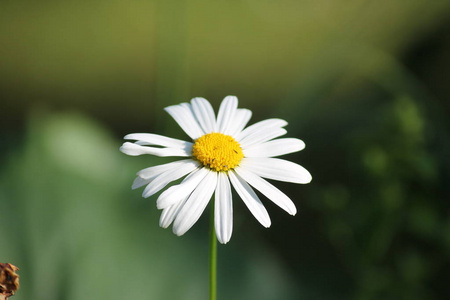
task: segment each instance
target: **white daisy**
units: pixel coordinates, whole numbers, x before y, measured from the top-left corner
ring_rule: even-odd
[[[271,223],[268,213],[252,187],[292,215],[296,215],[296,207],[289,197],[263,178],[295,183],[309,183],[312,178],[309,172],[300,165],[274,157],[302,150],[305,146],[304,142],[295,138],[274,139],[287,133],[283,127],[287,125],[286,121],[279,119],[270,119],[259,122],[244,129],[251,116],[251,110],[237,108],[238,100],[233,96],[227,96],[222,102],[216,119],[211,103],[202,98],[194,98],[190,102],[164,108],[193,141],[189,142],[158,135],[142,133],[127,134],[124,139],[136,142],[125,142],[120,149],[123,153],[134,156],[145,154],[150,154],[164,157],[169,156],[187,157],[181,160],[144,169],[138,172],[132,187],[134,189],[144,186],[143,197],[149,197],[160,191],[171,182],[186,176],[180,184],[173,185],[160,194],[157,200],[157,208],[163,210],[160,219],[160,227],[167,228],[173,221],[173,232],[180,236],[189,230],[198,220],[211,198],[215,193],[215,229],[218,240],[224,244],[231,239],[233,224],[233,211],[231,185],[257,220],[265,227],[269,227]]]

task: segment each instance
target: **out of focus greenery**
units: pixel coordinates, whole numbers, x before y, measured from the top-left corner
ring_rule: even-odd
[[[286,157],[305,166],[314,175],[311,185],[276,184],[294,200],[300,213],[293,218],[265,199],[272,221],[271,229],[261,227],[236,196],[234,203],[234,232],[230,243],[219,247],[219,299],[368,299],[446,299],[450,277],[450,92],[450,0],[369,1],[361,0],[272,1],[102,0],[89,1],[3,0],[0,4],[0,138],[0,262],[10,262],[20,267],[21,287],[14,299],[207,299],[208,213],[182,238],[158,227],[159,212],[155,206],[155,197],[144,199],[129,187],[139,169],[169,161],[158,157],[127,157],[118,151],[123,135],[133,132],[152,132],[187,139],[175,123],[162,109],[200,95],[210,100],[216,108],[224,95],[238,95],[241,106],[253,110],[252,122],[275,116],[288,120],[288,135],[305,140],[306,150]]]

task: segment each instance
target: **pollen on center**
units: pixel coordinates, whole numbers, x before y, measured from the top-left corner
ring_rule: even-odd
[[[199,161],[205,166],[217,172],[230,170],[236,167],[240,162],[244,156],[239,143],[231,136],[220,133],[209,133],[197,139],[193,145],[192,152],[193,157]]]

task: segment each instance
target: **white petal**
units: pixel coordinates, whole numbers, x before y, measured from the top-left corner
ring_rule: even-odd
[[[226,174],[221,171],[218,176],[217,186],[215,192],[215,212],[214,217],[215,223],[215,227],[217,238],[221,244],[226,244],[230,239],[232,234],[233,224],[233,214],[232,197],[230,184]]]
[[[253,173],[248,171],[245,168],[239,167],[234,169],[239,176],[240,176],[252,186],[258,190],[277,205],[292,215],[295,215],[297,211],[295,206],[291,199],[288,197],[278,189],[264,179]]]
[[[243,149],[243,153],[245,157],[273,157],[283,155],[290,153],[297,152],[303,150],[305,146],[304,142],[299,139],[293,138],[281,138],[283,139],[278,139],[270,141],[263,143],[256,144],[247,148]]]
[[[141,187],[150,183],[152,179],[145,179],[138,176],[134,181],[132,185],[132,189],[136,189]]]
[[[263,131],[250,135],[247,136],[240,141],[239,142],[241,147],[244,149],[253,145],[265,142],[285,134],[288,132],[283,128],[272,127],[272,128],[268,127]]]
[[[197,187],[192,193],[176,217],[173,227],[173,231],[176,235],[181,236],[192,227],[199,218],[210,200],[213,193],[216,187],[217,181],[217,173],[209,171],[206,177],[200,183]]]
[[[246,136],[265,131],[268,128],[280,128],[286,126],[288,123],[284,120],[274,118],[276,119],[269,119],[258,122],[248,127],[236,136],[236,140],[239,141],[246,137]]]
[[[241,133],[241,132],[245,126],[246,126],[252,115],[251,111],[247,109],[237,109],[234,119],[230,122],[229,127],[227,131],[227,134],[232,136],[234,137]]]
[[[287,126],[287,122],[283,120],[279,119],[266,119],[268,120],[261,121],[250,126],[245,129],[236,136],[236,140],[241,144],[241,148],[245,143],[247,147],[251,145],[249,142],[255,139],[259,139],[261,136],[266,135],[270,132],[272,136],[276,136],[277,132],[280,136],[286,132],[280,131],[282,127]]]
[[[169,227],[170,225],[178,214],[180,210],[188,198],[188,196],[186,196],[183,200],[175,204],[164,209],[163,210],[161,214],[159,223],[160,227],[165,228]]]
[[[287,182],[298,183],[304,184],[309,183],[312,179],[311,174],[303,167],[299,165],[289,161],[275,158],[244,158],[240,163],[241,167],[259,176],[270,179]]]
[[[232,184],[234,188],[250,211],[257,220],[266,228],[270,227],[271,223],[270,218],[267,211],[256,194],[250,186],[239,176],[233,171],[229,171],[228,175]]]
[[[216,126],[216,121],[214,111],[211,105],[207,100],[203,98],[198,97],[191,100],[192,110],[198,122],[205,133],[205,134],[217,131]]]
[[[186,133],[190,137],[194,140],[200,137],[205,134],[198,123],[194,115],[189,103],[180,103],[182,104],[170,106],[165,108],[165,111],[169,113],[172,117],[178,124]]]
[[[139,171],[136,175],[144,179],[153,179],[161,174],[166,171],[177,168],[182,165],[194,161],[191,159],[183,159],[185,160],[181,160],[165,164],[155,166],[143,169]]]
[[[155,145],[167,147],[172,148],[181,148],[183,149],[193,144],[192,143],[184,141],[163,136],[154,134],[144,133],[135,133],[129,134],[123,138],[129,140],[134,140],[139,141],[139,145]]]
[[[199,166],[199,162],[193,160],[189,160],[191,161],[186,162],[179,166],[168,170],[158,176],[153,180],[149,184],[144,190],[142,196],[147,198],[153,195],[159,191],[171,182],[180,178],[193,171]]]
[[[217,118],[217,128],[218,132],[225,134],[229,134],[227,130],[231,127],[231,123],[234,119],[236,111],[237,111],[238,101],[237,97],[233,96],[228,96],[226,97],[225,97],[220,106]]]
[[[192,146],[188,147],[184,149],[174,148],[158,148],[138,145],[138,144],[126,142],[120,147],[120,151],[128,155],[132,156],[136,156],[145,154],[149,154],[163,157],[172,156],[188,157],[192,155]]]
[[[172,205],[180,201],[194,190],[210,171],[205,168],[200,168],[190,174],[178,185],[172,186],[166,190],[161,194],[157,200],[157,209],[163,209]]]

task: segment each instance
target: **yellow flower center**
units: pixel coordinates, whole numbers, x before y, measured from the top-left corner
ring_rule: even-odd
[[[193,145],[192,152],[193,157],[199,161],[205,166],[215,171],[227,171],[236,167],[244,156],[241,148],[238,142],[231,136],[220,133],[209,133],[197,139]]]

